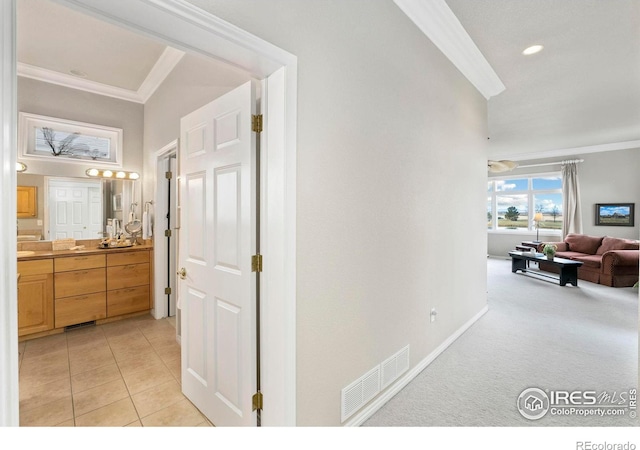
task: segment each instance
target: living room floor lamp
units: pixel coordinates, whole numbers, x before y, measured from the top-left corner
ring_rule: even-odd
[[[537,232],[536,237],[536,241],[534,241],[538,243],[540,242],[539,237],[539,231],[540,223],[543,219],[543,215],[541,212],[537,212],[534,217],[534,219],[533,219],[536,224],[536,230]]]

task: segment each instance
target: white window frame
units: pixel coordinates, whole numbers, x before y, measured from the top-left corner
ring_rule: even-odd
[[[527,195],[528,211],[535,213],[534,195],[557,194],[562,194],[562,188],[556,189],[533,190],[533,179],[537,178],[554,177],[558,177],[562,180],[562,173],[559,171],[541,173],[491,177],[488,179],[488,183],[498,181],[502,181],[527,179],[527,190],[509,191],[496,191],[494,182],[492,192],[487,191],[487,196],[491,198],[492,227],[487,229],[488,233],[501,234],[536,234],[536,229],[530,213],[529,223],[527,229],[522,228],[514,229],[498,228],[497,200],[497,196],[506,192],[516,194]],[[544,235],[556,235],[561,236],[562,230],[556,230],[544,228]],[[562,198],[563,203],[565,198]]]

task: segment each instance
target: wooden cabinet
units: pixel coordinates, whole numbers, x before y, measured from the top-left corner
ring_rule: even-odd
[[[107,317],[111,317],[150,309],[150,252],[146,250],[107,254]]]
[[[18,283],[18,335],[20,336],[52,330],[54,326],[53,274],[53,262],[50,258],[46,260],[19,261],[17,265],[20,276]]]
[[[152,273],[152,252],[149,248],[135,249],[128,250],[88,252],[83,254],[59,254],[43,259],[18,261],[18,316],[19,336],[34,335],[28,338],[38,337],[42,332],[60,332],[65,327],[93,321],[114,320],[133,313],[141,313],[151,309],[152,293],[151,285]]]
[[[67,326],[106,318],[106,274],[105,270],[106,262],[105,254],[54,258],[55,273],[54,277],[55,305],[55,328],[61,328]]]
[[[17,218],[35,218],[37,215],[37,188],[34,186],[17,186]]]

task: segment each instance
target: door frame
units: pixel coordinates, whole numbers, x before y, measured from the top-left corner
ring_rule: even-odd
[[[127,2],[106,2],[99,0],[55,0],[63,5],[165,42],[181,50],[193,51],[233,65],[264,81],[266,89],[263,107],[265,125],[262,145],[264,172],[262,184],[263,199],[262,242],[264,261],[262,292],[265,308],[262,314],[262,328],[264,337],[262,379],[265,407],[262,424],[266,426],[296,426],[296,140],[297,118],[297,57],[183,0],[131,0]],[[0,330],[0,387],[0,426],[19,426],[17,319],[16,241],[13,237],[13,221],[5,220],[0,225],[0,240],[3,250],[0,260]],[[3,0],[0,5],[0,114],[3,126],[0,130],[0,157],[3,163],[0,169],[1,198],[9,217],[16,216],[16,134],[17,129],[16,24],[16,0]]]
[[[174,155],[178,158],[179,146],[179,140],[175,139],[163,147],[155,153],[156,172],[155,189],[153,197],[153,205],[152,209],[154,218],[153,222],[154,266],[156,268],[154,279],[154,302],[152,313],[155,319],[159,319],[168,317],[169,313],[164,295],[164,288],[171,284],[168,280],[164,280],[164,277],[158,277],[157,272],[166,265],[168,248],[165,237],[157,234],[163,229],[165,229],[164,222],[165,218],[157,216],[157,212],[163,213],[167,210],[168,206],[167,196],[168,192],[166,178],[158,176],[159,170],[157,165],[161,162]],[[161,305],[158,304],[161,297],[163,301]],[[175,238],[177,241],[177,234]]]

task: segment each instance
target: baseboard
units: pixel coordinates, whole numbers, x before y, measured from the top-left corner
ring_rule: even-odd
[[[371,403],[344,424],[345,427],[352,427],[361,425],[405,387],[440,355],[468,329],[488,311],[489,307],[487,305],[451,335],[422,361],[400,378],[383,393],[372,401]]]

